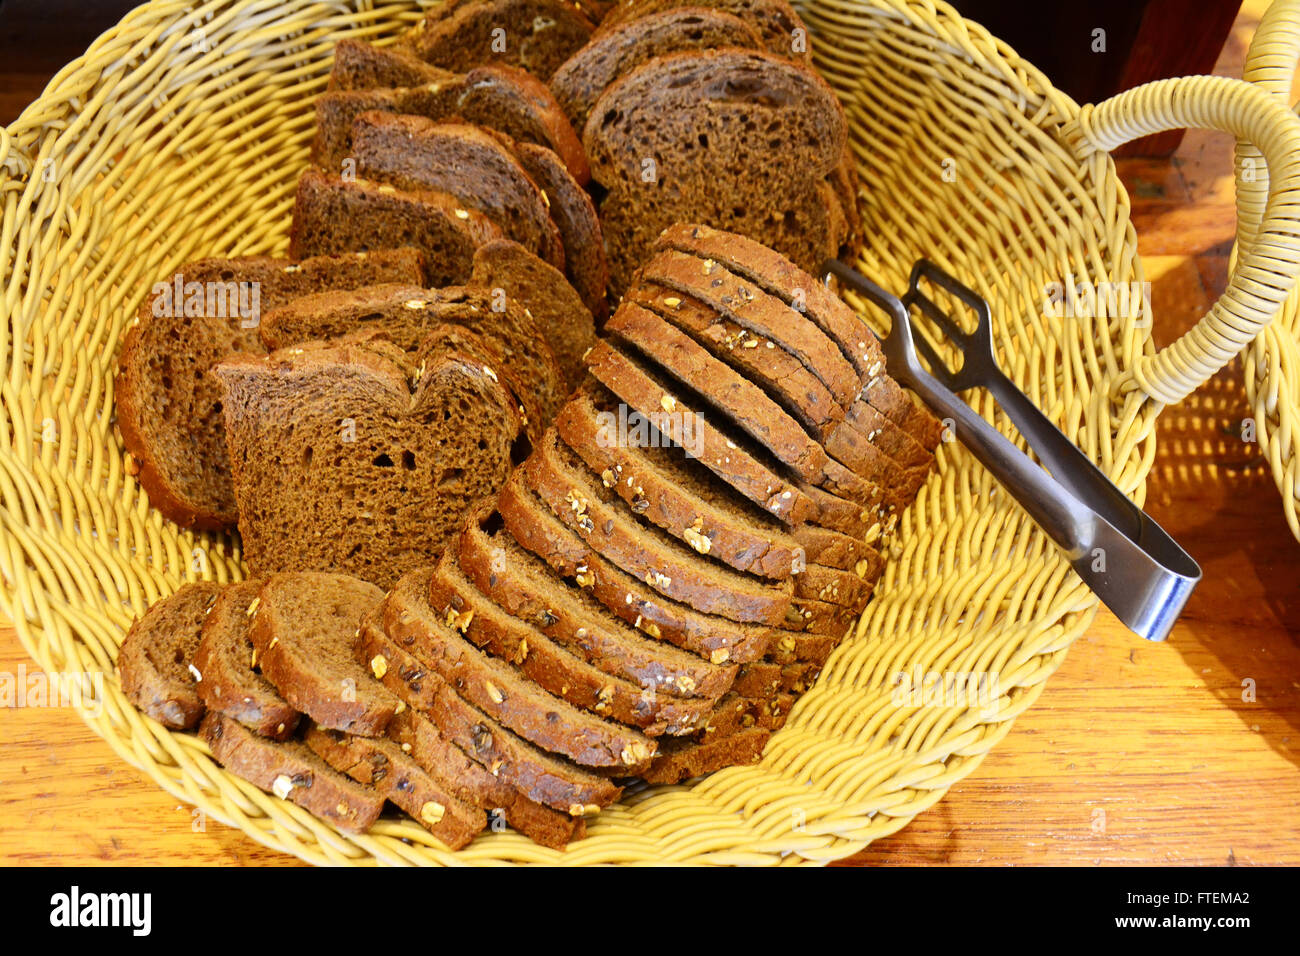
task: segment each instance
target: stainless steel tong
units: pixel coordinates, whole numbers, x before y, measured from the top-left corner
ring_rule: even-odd
[[[906,294],[900,299],[836,260],[823,268],[892,315],[892,328],[882,343],[890,376],[918,394],[968,449],[992,473],[1067,556],[1076,573],[1128,628],[1147,640],[1164,641],[1202,574],[1199,566],[1163,529],[1127,498],[1001,371],[995,358],[989,305],[979,295],[925,259],[915,263]],[[981,417],[956,394],[976,386],[988,389],[1048,470],[1044,470]],[[911,308],[926,316],[964,355],[960,370],[953,372],[927,340],[912,327]],[[920,289],[923,280],[943,290],[976,313],[978,324],[969,334]],[[928,361],[929,370],[921,363],[918,352]]]

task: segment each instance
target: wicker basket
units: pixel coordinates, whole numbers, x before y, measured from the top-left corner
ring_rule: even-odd
[[[1275,321],[1255,338],[1243,354],[1246,392],[1254,413],[1258,441],[1268,461],[1282,497],[1285,515],[1293,534],[1300,540],[1300,393],[1300,295],[1289,296]],[[1243,76],[1288,104],[1300,51],[1300,2],[1296,0],[1275,0],[1263,18],[1250,45]],[[1241,142],[1237,152],[1238,251],[1253,242],[1268,190],[1269,172],[1256,146]]]
[[[132,618],[189,578],[239,579],[240,551],[228,537],[182,532],[152,510],[130,473],[113,421],[112,369],[123,326],[149,284],[191,258],[219,254],[284,253],[294,184],[312,136],[311,97],[324,87],[332,44],[341,37],[389,38],[419,18],[418,5],[264,0],[154,3],[134,11],[68,68],[0,139],[0,177],[5,446],[0,455],[0,557],[4,604],[26,649],[47,672],[106,672],[104,707],[85,719],[119,754],[173,794],[268,845],[317,863],[682,862],[774,864],[838,860],[901,828],[972,770],[1034,701],[1098,605],[1043,534],[959,446],[941,447],[938,469],[903,520],[892,561],[868,611],[756,766],[730,769],[689,787],[642,788],[599,816],[587,837],[560,855],[513,833],[486,834],[458,854],[446,853],[413,823],[385,822],[368,835],[352,838],[223,772],[195,736],[169,732],[127,704],[111,674],[117,648]],[[1240,80],[1199,78],[1161,82],[1082,110],[1007,47],[943,5],[919,0],[810,0],[800,6],[812,29],[817,66],[844,96],[865,187],[863,271],[900,290],[914,259],[926,254],[991,300],[1004,368],[1128,494],[1141,501],[1155,452],[1154,423],[1162,403],[1177,401],[1253,339],[1286,298],[1300,254],[1300,122],[1273,96]],[[1070,295],[1057,319],[1043,313],[1050,283],[1143,281],[1127,200],[1107,151],[1137,136],[1177,126],[1210,126],[1258,144],[1268,159],[1276,194],[1226,295],[1193,333],[1158,355],[1151,344],[1146,300],[1130,314],[1096,319]],[[981,675],[985,699],[897,696],[902,672]],[[1010,433],[982,397],[976,407]]]

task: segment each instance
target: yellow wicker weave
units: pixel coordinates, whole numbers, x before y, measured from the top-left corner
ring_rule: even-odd
[[[1243,356],[1247,396],[1253,408],[1258,441],[1268,461],[1282,497],[1285,515],[1293,534],[1300,540],[1300,296],[1290,295],[1274,322],[1250,343]],[[1245,64],[1244,77],[1289,104],[1300,47],[1300,1],[1276,0],[1266,12],[1252,41]],[[1237,151],[1238,250],[1252,243],[1269,185],[1268,170],[1255,146],[1242,143]]]
[[[755,767],[729,769],[692,786],[639,789],[595,820],[587,838],[560,855],[513,833],[487,834],[456,855],[441,849],[414,823],[386,822],[364,837],[350,837],[223,772],[193,736],[168,732],[125,701],[111,672],[117,648],[132,618],[189,578],[237,579],[242,574],[237,546],[225,537],[180,531],[152,510],[130,473],[113,420],[113,361],[125,323],[149,284],[189,259],[214,254],[284,253],[293,188],[312,135],[311,97],[325,86],[332,44],[341,37],[389,38],[419,17],[418,5],[264,0],[218,0],[209,3],[159,2],[134,11],[66,69],[0,139],[4,439],[0,451],[0,559],[4,603],[28,652],[49,672],[105,671],[107,700],[87,721],[119,754],[175,795],[264,843],[317,863],[688,862],[772,864],[834,861],[900,829],[976,766],[1038,695],[1098,606],[1050,543],[960,446],[942,446],[938,469],[902,522],[892,560],[870,609]],[[1006,46],[941,4],[903,0],[806,0],[817,66],[844,96],[865,188],[863,271],[898,291],[916,257],[928,255],[991,300],[1003,367],[1127,493],[1141,502],[1155,451],[1154,422],[1162,402],[1175,401],[1253,339],[1286,297],[1298,264],[1300,122],[1269,93],[1241,81],[1200,77],[1155,84],[1081,110]],[[1045,286],[1062,282],[1142,282],[1128,202],[1106,150],[1141,134],[1185,125],[1217,127],[1258,145],[1267,157],[1275,194],[1231,287],[1197,331],[1157,356],[1150,342],[1148,308],[1098,320],[1068,301],[1065,319],[1044,316]],[[997,697],[983,703],[894,700],[895,674],[917,670],[991,675]],[[1008,432],[985,398],[976,407]]]

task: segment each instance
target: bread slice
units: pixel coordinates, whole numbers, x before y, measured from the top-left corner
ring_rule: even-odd
[[[333,51],[333,63],[329,78],[328,91],[344,91],[383,88],[411,88],[452,79],[458,75],[426,63],[408,51],[392,45],[383,47],[353,38],[344,38],[337,41]]]
[[[355,636],[363,616],[383,599],[383,592],[373,585],[348,575],[313,572],[286,572],[269,577],[250,607],[252,614],[248,637],[257,653],[257,664],[265,677],[292,707],[326,728],[368,735],[380,735],[396,710],[397,699],[372,679],[355,660]]]
[[[838,345],[842,353],[854,366],[862,383],[862,395],[874,407],[931,452],[941,439],[942,427],[929,412],[915,403],[885,372],[886,363],[878,342],[865,322],[845,303],[788,258],[758,242],[703,225],[674,224],[655,241],[659,247],[677,249],[715,260],[787,302],[802,304],[804,313]]]
[[[575,51],[586,43],[595,26],[577,6],[557,0],[450,0],[428,11],[425,18],[403,39],[421,59],[436,66],[463,71],[481,63],[501,62],[521,67],[544,81]]]
[[[759,34],[767,49],[777,55],[794,59],[809,59],[811,52],[811,35],[801,19],[786,0],[620,0],[602,20],[594,37],[602,38],[623,28],[626,24],[651,17],[664,11],[686,8],[707,8],[732,15],[751,25]]]
[[[642,777],[650,784],[676,784],[688,779],[709,774],[728,767],[758,763],[773,732],[765,728],[750,727],[728,737],[716,738],[705,743],[684,740],[668,742],[665,747]]]
[[[695,548],[738,570],[778,580],[800,572],[806,564],[805,549],[781,524],[766,513],[733,494],[705,468],[689,459],[681,448],[604,441],[600,427],[601,416],[616,415],[616,399],[592,381],[578,390],[561,410],[554,424],[560,436],[601,479],[603,485],[621,497],[636,513]]]
[[[361,785],[332,768],[300,741],[294,740],[279,742],[260,737],[237,721],[214,712],[205,716],[200,732],[216,760],[233,774],[282,799],[287,799],[346,833],[363,833],[373,825],[382,811],[385,801],[374,789]]]
[[[381,682],[413,710],[426,714],[442,735],[501,780],[513,786],[528,799],[577,818],[616,801],[622,790],[609,779],[534,746],[467,702],[429,666],[404,649],[424,627],[414,620],[398,623],[389,637],[373,620],[362,624],[358,653],[371,663],[383,661]]]
[[[477,806],[487,813],[488,825],[494,832],[508,825],[543,846],[560,849],[585,835],[585,820],[531,801],[513,787],[473,760],[444,735],[428,717],[408,708],[390,723],[389,736],[399,747],[430,774],[446,783],[462,801]]]
[[[582,357],[595,341],[595,325],[593,313],[564,275],[517,244],[506,240],[484,244],[475,252],[471,284],[489,292],[495,304],[500,289],[506,304],[513,302],[522,307],[534,320],[550,346],[563,372],[566,388],[570,391],[577,386],[584,374]],[[604,305],[602,288],[597,305]]]
[[[725,49],[676,53],[652,59],[606,89],[590,113],[582,135],[595,180],[610,192],[599,206],[614,295],[622,294],[660,231],[677,222],[706,222],[751,236],[779,249],[805,268],[814,269],[839,251],[843,236],[837,233],[821,187],[842,156],[847,133],[843,113],[832,89],[809,68],[761,51]]]
[[[727,484],[771,514],[792,526],[818,516],[819,508],[797,484],[754,451],[714,425],[706,403],[688,398],[688,389],[679,381],[670,381],[636,356],[601,339],[594,345],[587,359],[588,371],[622,402],[620,418],[603,420],[601,425],[612,431],[609,441],[640,441],[639,424],[630,420],[630,412],[636,412],[656,430],[646,429],[649,441],[657,441],[656,433],[684,449]],[[629,438],[617,435],[625,424],[638,429],[637,437]]]
[[[206,708],[236,720],[261,736],[282,741],[292,736],[298,725],[300,716],[262,675],[255,665],[256,653],[248,636],[252,621],[248,609],[259,593],[263,583],[259,578],[224,587],[203,623],[200,643],[194,656],[194,665],[199,674],[197,691]]]
[[[581,710],[550,693],[517,672],[511,665],[484,653],[467,641],[456,626],[447,623],[439,610],[430,605],[428,579],[419,573],[403,577],[383,604],[382,615],[385,632],[392,633],[401,625],[412,640],[406,649],[469,703],[539,748],[567,757],[582,766],[611,769],[630,775],[645,767],[657,749],[655,741],[633,728],[622,726]],[[381,677],[388,664],[372,662],[372,670]]]
[[[548,637],[604,673],[670,697],[717,699],[729,689],[737,673],[736,665],[719,665],[664,641],[660,641],[622,622],[580,587],[567,584],[540,559],[517,543],[504,529],[504,523],[490,500],[479,506],[466,521],[458,542],[459,567],[467,579],[498,607],[531,624]]]
[[[262,352],[256,328],[263,314],[300,295],[331,288],[352,288],[374,282],[426,283],[425,257],[412,247],[373,253],[316,257],[299,262],[265,257],[207,259],[181,266],[170,279],[157,284],[128,331],[119,357],[115,388],[117,421],[124,443],[135,464],[138,481],[164,516],[182,526],[213,530],[234,527],[237,517],[222,421],[219,386],[207,373],[216,362],[235,351]]]
[[[579,138],[545,84],[528,73],[503,65],[481,65],[462,75],[429,66],[408,53],[394,48],[378,48],[353,40],[343,40],[337,45],[330,89],[316,100],[317,136],[313,146],[313,162],[327,169],[338,170],[350,151],[352,120],[367,109],[422,115],[437,120],[459,117],[465,121],[500,131],[517,140],[549,148],[557,154],[575,180],[585,186],[591,175]]]
[[[313,724],[307,728],[303,743],[334,769],[369,787],[404,811],[450,849],[461,849],[488,825],[483,809],[459,799],[450,783],[431,774],[393,741],[381,738],[366,738],[325,729]]]
[[[507,235],[559,269],[564,267],[564,248],[545,196],[506,147],[485,130],[463,123],[435,122],[424,117],[372,111],[360,114],[353,123],[352,148],[360,174],[411,191],[437,190],[455,196],[465,205],[486,215]]]
[[[413,246],[426,254],[429,265],[425,285],[444,286],[463,281],[471,273],[473,253],[481,244],[504,237],[500,228],[486,216],[443,193],[434,191],[407,191],[363,180],[346,180],[309,167],[299,178],[290,237],[290,254],[297,257]]]
[[[523,676],[544,690],[583,710],[638,729],[650,737],[683,735],[696,729],[712,708],[713,700],[706,698],[683,698],[658,694],[655,686],[645,686],[605,673],[552,640],[532,624],[505,611],[483,595],[459,568],[453,552],[442,557],[429,582],[432,606],[471,643],[499,659],[511,662]]]
[[[204,712],[204,706],[197,689],[193,661],[200,641],[202,625],[223,587],[215,582],[196,582],[184,585],[172,595],[153,604],[143,616],[131,626],[119,650],[116,667],[124,695],[143,712],[171,729],[189,729],[197,725]]]
[[[743,19],[720,9],[711,9],[706,2],[639,15],[634,19],[621,19],[607,27],[602,23],[589,43],[576,52],[551,77],[549,87],[575,129],[582,129],[595,102],[609,85],[653,57],[677,51],[723,47],[761,48],[763,42],[757,31]]]
[[[522,468],[527,484],[561,521],[604,558],[665,596],[709,614],[744,623],[780,625],[789,615],[793,590],[789,576],[773,580],[746,575],[704,556],[654,526],[640,523],[628,505],[595,478],[580,458],[559,440],[552,428]]]
[[[433,561],[471,503],[496,491],[529,444],[517,403],[492,368],[461,352],[437,349],[437,340],[413,357],[384,341],[343,341],[308,343],[264,357],[234,356],[213,370],[221,382],[245,558],[253,573],[262,576],[285,570],[323,570],[345,572],[386,587],[407,570]]]
[[[653,637],[702,656],[715,664],[740,663],[760,658],[780,631],[766,626],[738,623],[699,611],[665,597],[601,557],[571,532],[527,486],[519,470],[505,484],[498,498],[498,507],[508,533],[524,548],[541,558],[560,576],[572,579],[615,615]],[[789,625],[798,627],[803,623],[792,610]]]

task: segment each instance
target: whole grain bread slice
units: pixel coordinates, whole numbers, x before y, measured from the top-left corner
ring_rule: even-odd
[[[655,526],[641,523],[626,503],[611,492],[559,438],[551,428],[522,468],[529,486],[572,531],[607,560],[669,598],[708,613],[739,622],[778,625],[787,620],[793,589],[790,577],[764,579],[738,572],[673,538]]]
[[[659,247],[677,249],[716,260],[787,302],[801,304],[805,314],[836,342],[842,353],[854,366],[862,383],[862,397],[930,452],[941,439],[942,426],[929,412],[917,404],[885,373],[886,363],[878,342],[866,324],[840,299],[782,254],[748,238],[705,226],[678,223],[669,228],[655,241]]]
[[[382,812],[385,799],[373,789],[358,783],[335,770],[299,740],[274,741],[257,735],[237,721],[214,712],[205,716],[200,732],[218,762],[233,774],[278,797],[294,803],[346,833],[363,833],[371,827]]]
[[[382,660],[380,681],[413,710],[426,714],[444,736],[490,773],[519,790],[527,799],[577,817],[616,801],[622,790],[608,779],[565,759],[539,749],[466,701],[429,666],[406,649],[424,627],[413,618],[406,623],[399,620],[390,637],[373,619],[362,625],[358,652],[373,666]]]
[[[136,469],[128,468],[164,516],[187,528],[222,529],[235,526],[237,514],[224,435],[219,385],[206,373],[231,351],[262,351],[256,327],[264,313],[301,295],[330,288],[346,289],[377,282],[425,283],[425,259],[417,249],[405,248],[373,253],[310,258],[300,262],[264,257],[208,259],[181,266],[170,280],[156,284],[127,333],[119,359],[115,387],[117,424]]]
[[[601,671],[552,640],[532,624],[505,611],[481,593],[457,565],[453,555],[446,554],[432,574],[429,586],[432,606],[443,614],[445,621],[464,635],[465,639],[499,659],[511,662],[523,675],[548,692],[588,712],[636,728],[651,737],[683,735],[694,730],[713,705],[709,698],[684,698],[659,695],[654,686],[643,686]]]
[[[587,358],[588,371],[631,410],[638,412],[655,430],[672,442],[683,447],[723,481],[750,500],[789,525],[796,525],[818,515],[819,509],[794,480],[779,474],[774,465],[748,449],[732,435],[722,431],[710,420],[712,412],[703,402],[689,403],[685,396],[688,390],[678,380],[671,383],[651,365],[601,339],[592,348]],[[615,440],[641,440],[639,436],[618,436],[617,431],[624,422],[620,420],[608,424],[616,429]],[[655,440],[647,428],[648,440]]]
[[[601,425],[617,415],[617,400],[595,382],[587,382],[562,408],[554,424],[560,436],[601,479],[603,485],[621,497],[636,513],[695,548],[738,570],[780,580],[798,572],[806,565],[805,549],[776,519],[734,494],[705,468],[689,459],[681,448],[611,441]]]
[[[396,743],[388,739],[359,737],[313,724],[306,729],[303,741],[309,749],[337,771],[366,786],[399,807],[450,849],[461,849],[487,826],[487,818],[482,809],[459,798],[450,782],[439,778],[419,764]]]
[[[683,50],[725,47],[761,47],[762,39],[754,28],[741,18],[719,9],[710,9],[706,2],[642,15],[633,19],[598,28],[591,41],[569,58],[550,78],[550,88],[575,129],[582,129],[593,105],[609,85],[653,57]]]
[[[558,575],[576,582],[615,615],[653,637],[702,656],[716,664],[739,663],[760,658],[780,631],[766,626],[739,623],[705,613],[665,597],[606,560],[568,529],[528,487],[519,470],[505,484],[498,498],[498,509],[510,535],[522,546],[546,562]],[[789,625],[800,626],[803,622],[792,609]]]
[[[206,708],[236,720],[261,736],[277,740],[289,739],[297,728],[300,716],[262,675],[255,665],[256,653],[248,636],[252,620],[248,610],[264,584],[259,578],[226,586],[219,595],[203,623],[200,642],[194,656],[194,665],[199,674],[197,691]]]
[[[327,174],[318,169],[308,168],[299,179],[290,234],[290,255],[301,257],[412,246],[426,254],[429,265],[425,285],[442,286],[461,282],[470,275],[474,251],[486,242],[503,238],[502,230],[487,216],[468,208],[448,194],[435,191],[401,191],[392,186]]]
[[[361,175],[410,191],[437,191],[456,196],[467,208],[484,213],[507,235],[559,269],[565,267],[564,247],[545,195],[512,154],[495,136],[475,126],[454,122],[436,122],[422,116],[371,111],[360,114],[352,125],[352,149]]]
[[[583,766],[613,769],[630,775],[645,767],[657,749],[655,741],[633,728],[619,725],[581,710],[541,688],[506,663],[480,651],[430,603],[429,581],[421,574],[412,574],[400,580],[383,604],[382,615],[384,630],[391,634],[401,625],[413,640],[407,649],[471,704],[534,745],[566,757]],[[372,669],[379,677],[386,666],[372,663]]]
[[[225,413],[245,557],[253,573],[263,576],[285,570],[343,571],[387,587],[405,571],[433,560],[470,505],[495,491],[530,445],[514,398],[489,365],[430,340],[423,355],[410,356],[383,340],[306,343],[262,358],[235,356],[214,369],[223,384]]]
[[[396,46],[380,46],[353,38],[343,38],[336,42],[333,52],[333,60],[327,91],[343,91],[382,88],[409,88],[452,79],[458,74],[429,65],[408,51]]]
[[[716,738],[704,743],[685,740],[669,742],[641,778],[652,784],[676,784],[685,780],[709,774],[728,767],[749,765],[759,761],[772,734],[771,730],[754,726],[727,737]]]
[[[626,24],[650,17],[665,11],[687,8],[707,8],[732,15],[751,25],[759,34],[763,43],[769,51],[783,57],[807,60],[811,53],[811,39],[808,29],[790,4],[783,0],[620,0],[602,20],[593,38],[601,38],[619,30]]]
[[[171,729],[189,729],[197,725],[204,712],[204,705],[198,691],[193,661],[201,638],[201,627],[223,587],[215,582],[193,582],[183,586],[173,594],[156,602],[130,628],[118,652],[116,667],[124,694],[141,711]]]
[[[502,62],[523,68],[544,81],[575,51],[586,43],[595,26],[578,7],[558,0],[450,0],[430,10],[404,40],[420,59],[441,67],[463,71],[481,63]]]
[[[585,835],[585,820],[534,802],[474,760],[443,734],[427,716],[407,708],[389,724],[389,737],[406,753],[430,774],[446,783],[462,801],[477,806],[486,812],[490,829],[497,831],[508,825],[543,846],[560,849]]]
[[[382,733],[399,701],[368,675],[355,659],[356,634],[363,616],[383,600],[383,592],[373,585],[348,575],[316,572],[286,572],[269,577],[250,607],[252,612],[248,636],[257,653],[257,662],[263,674],[291,706],[326,728],[374,736]]]
[[[484,244],[475,253],[470,283],[489,292],[495,304],[499,289],[506,305],[512,301],[530,315],[549,344],[563,372],[566,388],[570,391],[577,386],[584,374],[582,357],[595,341],[595,323],[593,313],[564,275],[514,242],[502,240]],[[598,304],[604,306],[603,287]]]
[[[479,506],[465,522],[458,543],[459,568],[478,590],[504,610],[527,622],[602,672],[671,697],[716,699],[728,690],[736,675],[736,665],[717,665],[693,653],[654,638],[622,622],[582,588],[569,584],[509,535],[491,500]]]

